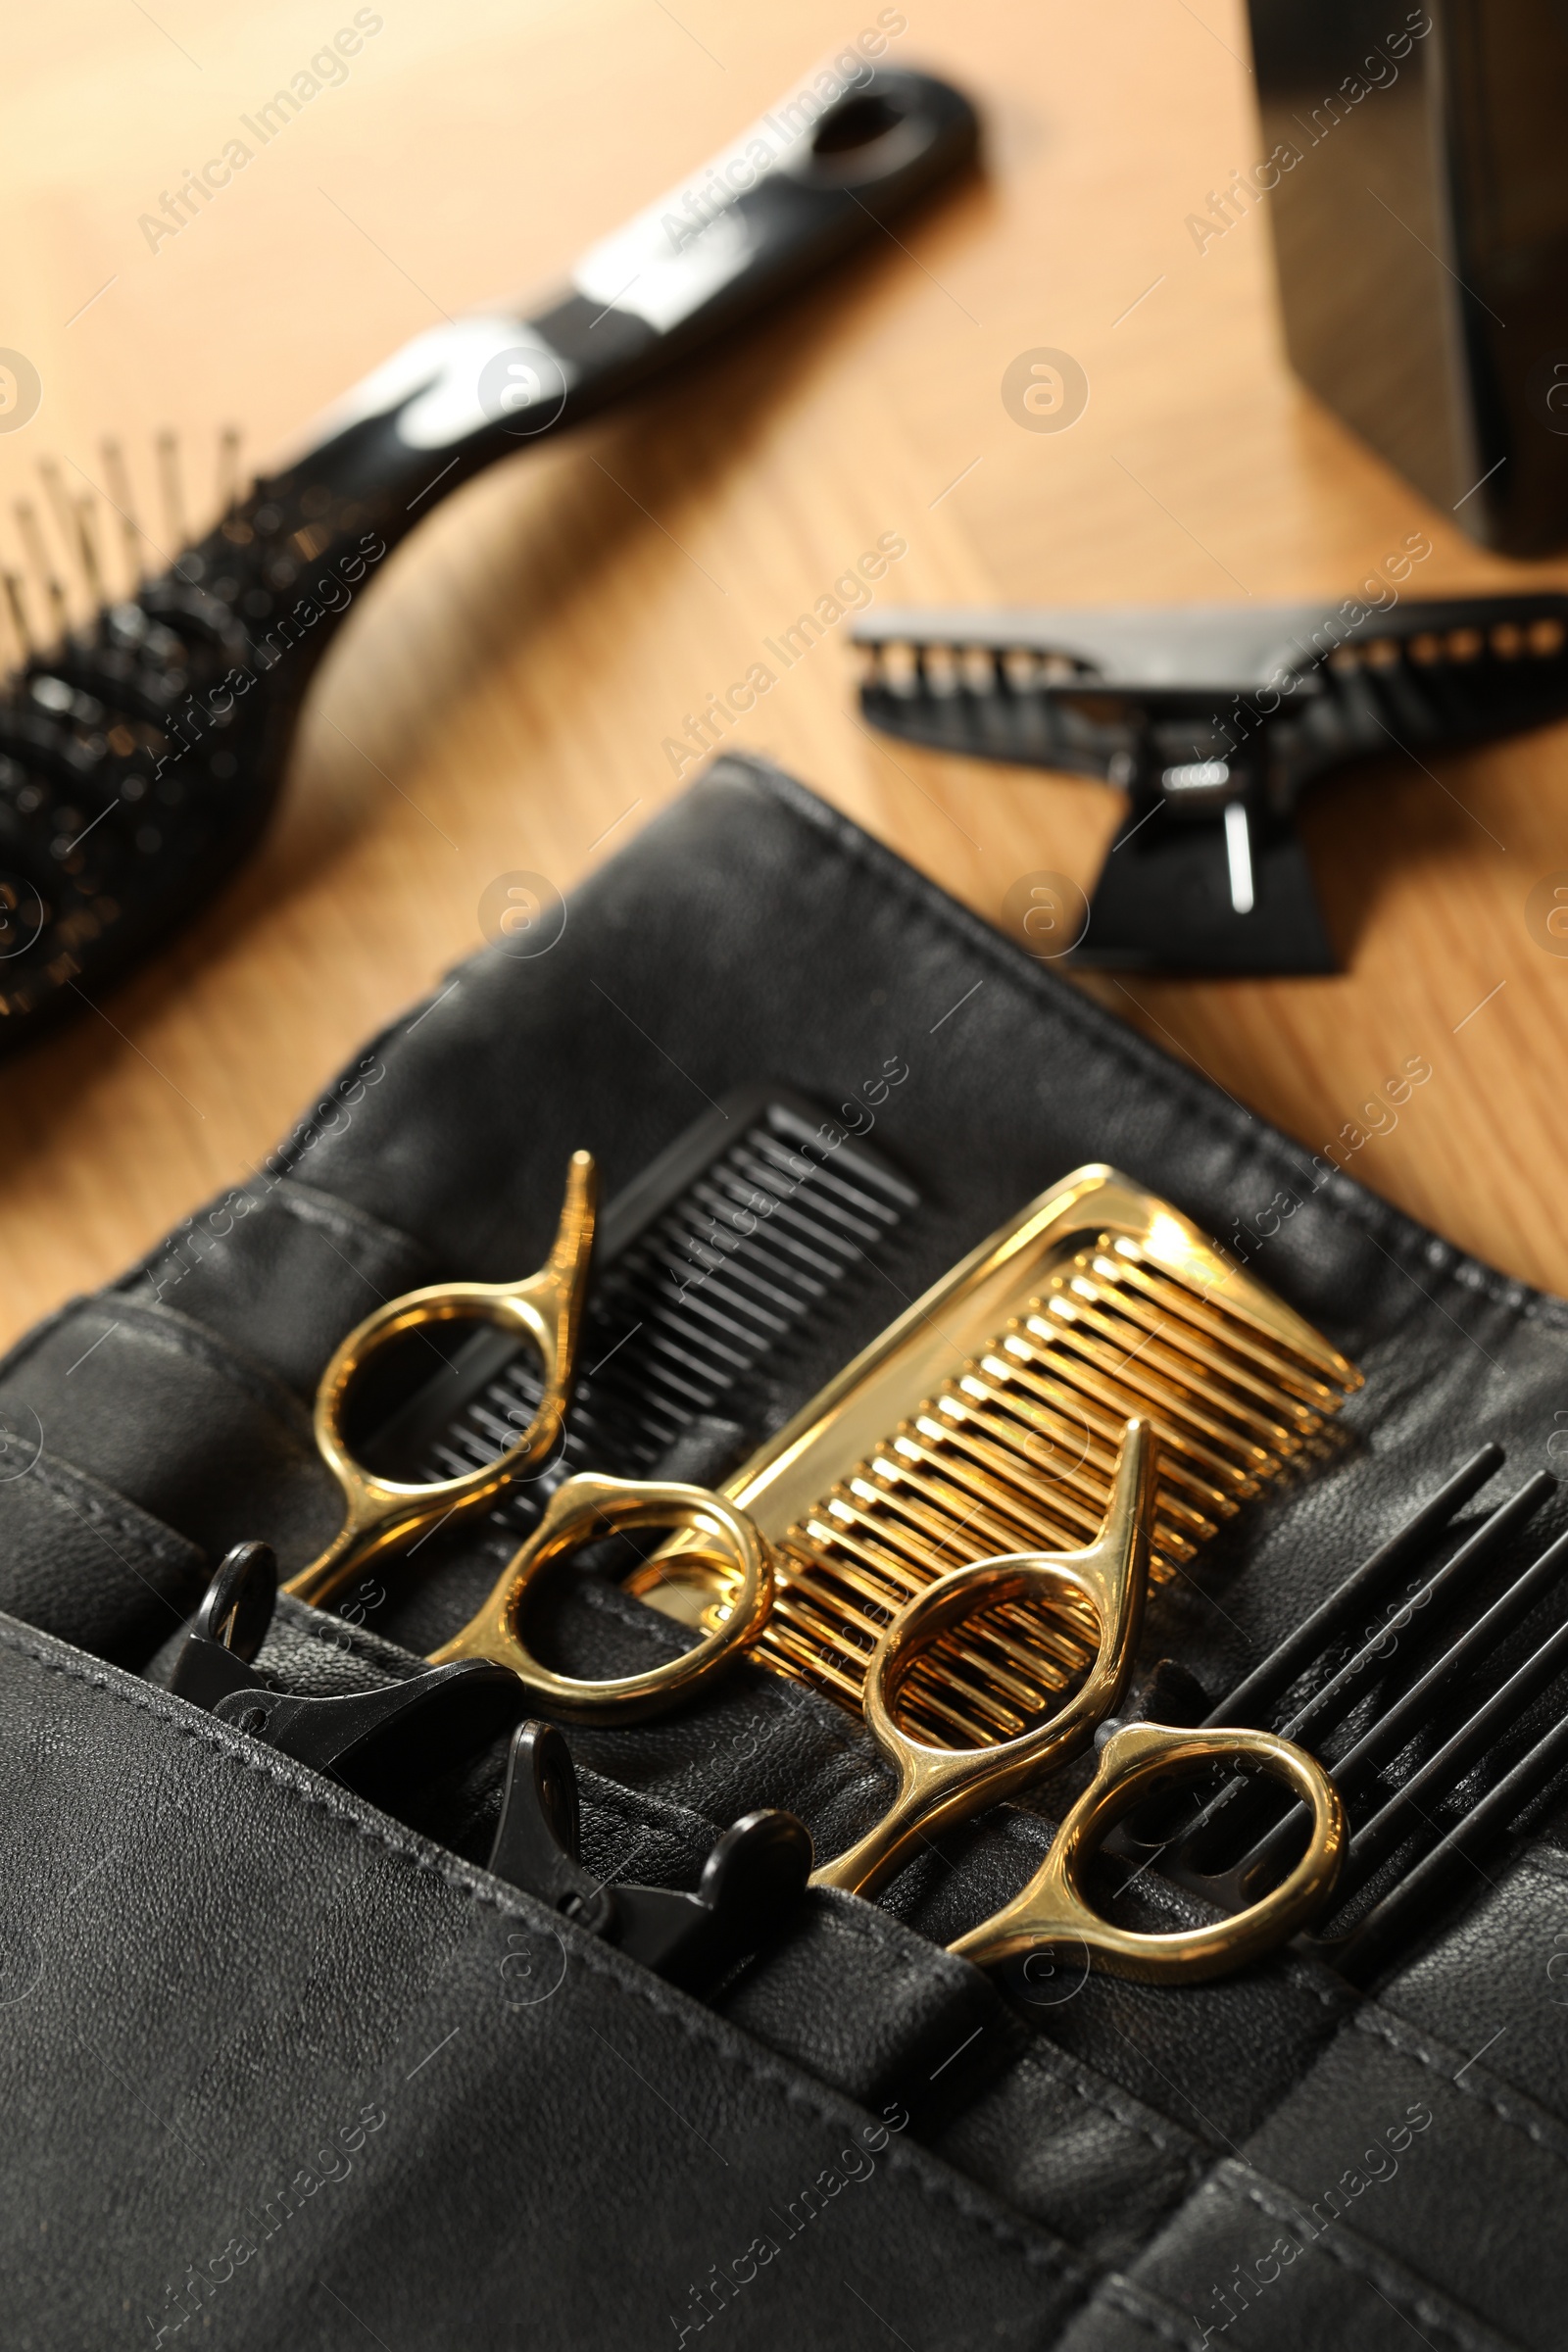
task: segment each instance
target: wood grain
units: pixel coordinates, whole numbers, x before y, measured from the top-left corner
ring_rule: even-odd
[[[243,877],[163,958],[73,1030],[1,1072],[0,1319],[9,1338],[72,1290],[92,1286],[261,1157],[318,1081],[478,938],[477,901],[495,874],[529,867],[568,888],[682,787],[665,741],[885,530],[909,544],[881,590],[889,601],[1222,602],[1342,596],[1416,528],[1434,541],[1418,590],[1562,581],[1568,566],[1511,566],[1478,552],[1302,393],[1282,361],[1263,220],[1248,217],[1200,255],[1185,218],[1258,153],[1242,11],[1236,0],[917,0],[891,53],[960,79],[986,110],[988,171],[710,368],[575,440],[522,454],[436,512],[353,615],[317,687],[277,822]],[[154,432],[178,426],[196,507],[220,423],[240,422],[253,460],[440,313],[546,286],[578,249],[691,170],[876,12],[800,0],[786,13],[708,0],[388,6],[343,86],[323,91],[179,237],[150,252],[137,220],[351,18],[348,6],[89,0],[13,26],[0,149],[8,246],[1,342],[28,354],[45,384],[39,416],[0,441],[0,544],[17,557],[10,510],[49,452],[101,479],[100,435],[123,436],[149,498]],[[1315,1150],[1415,1056],[1433,1073],[1349,1163],[1370,1186],[1516,1275],[1568,1290],[1567,963],[1538,947],[1525,923],[1531,886],[1568,862],[1563,731],[1385,772],[1323,793],[1311,827],[1344,977],[1264,984],[1093,980],[1096,996]],[[858,723],[844,628],[788,670],[732,736],[772,754],[990,917],[1016,877],[1048,866],[1090,880],[1119,810],[1100,787],[885,747]],[[1040,344],[1073,352],[1090,376],[1089,409],[1067,433],[1021,431],[999,395],[1007,362]]]

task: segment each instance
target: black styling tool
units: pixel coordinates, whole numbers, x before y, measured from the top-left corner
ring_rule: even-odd
[[[1082,964],[1178,973],[1304,974],[1338,969],[1295,816],[1305,787],[1355,760],[1399,755],[1412,759],[1543,725],[1568,713],[1568,597],[1541,594],[1415,603],[1211,610],[890,610],[861,616],[853,632],[866,659],[860,708],[877,728],[937,751],[1093,775],[1128,792],[1127,820],[1105,860],[1073,959]],[[1063,939],[1053,908],[1053,946]]]
[[[1227,1696],[1210,1708],[1191,1677],[1155,1669],[1183,1721],[1273,1729],[1325,1761],[1349,1814],[1351,1833],[1330,1918],[1301,1945],[1359,1984],[1403,1954],[1444,1909],[1494,1879],[1512,1826],[1568,1764],[1568,1725],[1559,1696],[1568,1666],[1568,1627],[1561,1610],[1568,1580],[1568,1537],[1560,1536],[1522,1569],[1502,1564],[1557,1483],[1539,1472],[1480,1521],[1440,1568],[1431,1564],[1461,1510],[1504,1463],[1503,1449],[1490,1442]],[[1136,1816],[1107,1842],[1142,1871],[1152,1867],[1226,1910],[1245,1908],[1294,1859],[1302,1839],[1300,1811],[1283,1813],[1261,1783],[1232,1784],[1194,1817],[1141,1837]],[[1145,1713],[1166,1713],[1157,1690],[1144,1700]]]
[[[809,1833],[796,1816],[780,1809],[757,1810],[736,1824],[712,1846],[695,1893],[598,1881],[578,1860],[578,1805],[575,1776],[566,1741],[555,1727],[530,1720],[513,1736],[502,1813],[489,1862],[491,1872],[688,1991],[702,1992],[776,1935],[806,1890],[814,1856]]]
[[[785,101],[711,164],[582,258],[558,297],[528,318],[504,307],[428,332],[395,355],[322,419],[314,442],[280,471],[257,481],[195,545],[158,549],[156,575],[110,593],[91,527],[70,501],[61,526],[97,611],[74,628],[46,555],[50,610],[35,629],[14,573],[4,583],[27,655],[0,700],[0,1052],[14,1047],[130,966],[196,911],[259,835],[277,793],[307,686],[342,616],[386,555],[436,504],[489,464],[537,438],[596,416],[720,333],[762,312],[973,158],[977,134],[973,109],[956,89],[920,74],[869,67],[828,103],[814,93]],[[120,465],[103,494],[140,546]]]
[[[657,1470],[710,1483],[755,1441],[757,1430],[728,1423],[731,1408],[751,1422],[766,1406],[754,1386],[787,1374],[791,1351],[867,1282],[919,1203],[918,1195],[866,1140],[880,1108],[908,1077],[908,1064],[892,1054],[833,1117],[776,1085],[738,1091],[699,1119],[610,1203],[599,1222],[594,1272],[577,1348],[578,1371],[562,1446],[537,1475],[516,1485],[493,1516],[513,1544],[534,1528],[556,1487],[582,1469],[642,1479]],[[539,1365],[532,1351],[491,1328],[476,1329],[459,1345],[441,1373],[420,1372],[420,1384],[358,1445],[366,1464],[390,1478],[450,1479],[496,1459],[539,1411]],[[418,1576],[398,1592],[398,1636],[412,1646],[432,1646],[450,1631],[444,1604]],[[357,1620],[366,1598],[358,1587],[335,1604]],[[670,1450],[683,1443],[704,1449],[670,1469]]]
[[[792,1814],[770,1809],[750,1814],[716,1841],[694,1893],[598,1881],[578,1861],[578,1799],[571,1755],[560,1732],[540,1722],[518,1723],[526,1701],[521,1683],[508,1668],[474,1660],[428,1668],[381,1688],[337,1697],[299,1696],[275,1689],[252,1664],[270,1627],[277,1589],[275,1556],[264,1543],[235,1545],[221,1562],[187,1632],[169,1684],[175,1694],[419,1828],[419,1792],[474,1762],[514,1726],[502,1808],[488,1864],[492,1872],[670,1981],[692,1990],[704,1989],[768,1938],[806,1888],[813,1858],[809,1834]]]
[[[275,1688],[252,1665],[271,1624],[277,1589],[276,1558],[268,1544],[250,1542],[228,1551],[204,1595],[173,1665],[169,1688],[176,1694],[292,1759],[337,1780],[391,1813],[403,1815],[416,1790],[432,1776],[449,1774],[460,1759],[475,1760],[520,1719],[526,1701],[521,1686],[509,1669],[477,1660],[426,1668],[385,1688],[329,1697],[297,1696]]]

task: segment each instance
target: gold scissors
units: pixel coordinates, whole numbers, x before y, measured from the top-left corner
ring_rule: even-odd
[[[593,1245],[597,1174],[589,1152],[572,1154],[557,1236],[544,1268],[519,1282],[432,1285],[394,1298],[363,1321],[337,1348],[320,1381],[315,1404],[315,1440],[344,1494],[344,1524],[321,1554],[281,1588],[297,1598],[320,1606],[370,1560],[397,1550],[441,1523],[481,1514],[546,1458],[561,1432],[571,1392],[575,1352]],[[771,1609],[775,1587],[772,1552],[747,1514],[705,1489],[674,1482],[640,1482],[582,1474],[564,1481],[471,1623],[432,1655],[433,1664],[479,1657],[510,1666],[543,1707],[566,1721],[626,1720],[673,1707],[759,1637]],[[533,1418],[500,1457],[459,1477],[410,1484],[374,1473],[356,1456],[345,1428],[351,1395],[369,1363],[395,1341],[429,1324],[485,1320],[534,1347],[541,1360],[542,1395]],[[535,1658],[523,1638],[524,1605],[540,1577],[574,1548],[601,1536],[654,1527],[690,1534],[698,1555],[719,1571],[729,1596],[723,1619],[691,1649],[637,1675],[585,1683],[555,1673]]]
[[[864,1892],[881,1884],[924,1833],[981,1809],[1080,1751],[1121,1692],[1141,1626],[1153,1511],[1155,1441],[1146,1423],[1129,1423],[1104,1524],[1095,1544],[1084,1551],[991,1561],[941,1580],[893,1619],[872,1658],[865,1702],[874,1738],[900,1764],[905,1783],[888,1815],[850,1851],[817,1872],[812,1883]],[[509,1562],[473,1620],[430,1657],[433,1664],[477,1657],[510,1666],[552,1717],[569,1722],[633,1720],[672,1708],[757,1640],[768,1620],[776,1588],[772,1548],[748,1512],[716,1492],[673,1482],[642,1482],[581,1472],[556,1490],[538,1527]],[[971,1613],[975,1577],[985,1577],[987,1605],[1025,1594],[1092,1613],[1100,1629],[1100,1653],[1082,1688],[1049,1723],[1019,1739],[980,1750],[950,1751],[920,1746],[895,1727],[888,1707],[902,1673],[956,1615]],[[587,1541],[639,1528],[689,1530],[694,1541],[681,1558],[700,1557],[716,1570],[726,1596],[719,1619],[690,1650],[637,1675],[589,1682],[564,1677],[542,1665],[527,1644],[522,1625],[530,1593],[546,1571]],[[944,1596],[961,1585],[951,1609]]]
[[[1089,1966],[1107,1974],[1150,1984],[1197,1982],[1234,1972],[1307,1926],[1327,1902],[1344,1859],[1348,1835],[1342,1800],[1323,1767],[1303,1749],[1273,1734],[1250,1728],[1183,1729],[1150,1722],[1117,1727],[1101,1751],[1094,1779],[1061,1822],[1043,1864],[1017,1898],[947,1948],[987,1968],[1027,1955],[1079,1948]],[[1305,1852],[1281,1884],[1245,1908],[1202,1927],[1166,1933],[1127,1931],[1102,1918],[1084,1889],[1084,1875],[1095,1852],[1118,1821],[1182,1774],[1206,1774],[1217,1763],[1275,1777],[1311,1809]]]
[[[902,1608],[883,1632],[867,1667],[863,1708],[874,1740],[899,1773],[899,1790],[883,1818],[854,1845],[813,1872],[810,1884],[869,1895],[933,1833],[979,1812],[1081,1754],[1121,1698],[1142,1627],[1155,1494],[1157,1439],[1147,1422],[1126,1423],[1105,1517],[1093,1544],[1078,1551],[1010,1555],[965,1566],[936,1581]],[[1193,1731],[1141,1723],[1112,1731],[1091,1784],[1059,1828],[1045,1863],[1016,1900],[949,1948],[984,1966],[1075,1944],[1102,1970],[1158,1981],[1194,1980],[1238,1968],[1302,1927],[1329,1895],[1348,1837],[1339,1795],[1318,1762],[1291,1742],[1255,1729]],[[475,1618],[431,1657],[434,1664],[478,1657],[510,1666],[549,1714],[568,1722],[636,1720],[676,1705],[760,1637],[774,1599],[772,1551],[747,1511],[699,1487],[578,1474],[556,1491],[539,1526],[507,1566]],[[1150,1936],[1119,1929],[1097,1914],[1082,1885],[1089,1860],[1114,1824],[1171,1779],[1220,1763],[1275,1775],[1312,1808],[1307,1851],[1280,1886],[1239,1914],[1201,1929]],[[578,1545],[610,1531],[689,1528],[730,1592],[727,1614],[691,1649],[642,1674],[583,1683],[547,1669],[527,1646],[521,1624],[538,1579]],[[912,1738],[895,1720],[902,1681],[938,1639],[960,1621],[1017,1599],[1031,1599],[1096,1627],[1097,1652],[1087,1677],[1054,1715],[1016,1738],[976,1749],[936,1748]]]
[[[899,1772],[900,1787],[888,1813],[858,1843],[814,1872],[811,1884],[870,1894],[929,1834],[981,1811],[1079,1755],[1119,1700],[1141,1633],[1155,1493],[1156,1438],[1145,1422],[1127,1422],[1105,1518],[1094,1544],[1079,1551],[1020,1554],[981,1561],[940,1578],[901,1609],[882,1634],[868,1666],[863,1706],[871,1736]],[[1109,1971],[1169,1979],[1222,1973],[1291,1934],[1323,1900],[1338,1870],[1347,1833],[1338,1795],[1315,1760],[1261,1731],[1183,1732],[1143,1724],[1115,1732],[1034,1881],[1012,1903],[951,1948],[985,1965],[1064,1942],[1077,1942]],[[321,1555],[283,1587],[296,1597],[320,1604],[363,1566],[447,1519],[481,1513],[551,1451],[564,1420],[593,1239],[595,1172],[589,1153],[572,1155],[559,1231],[545,1268],[520,1283],[432,1286],[388,1302],[347,1337],[324,1372],[316,1402],[316,1440],[345,1494],[345,1523]],[[564,1482],[469,1624],[430,1656],[433,1664],[476,1657],[507,1665],[550,1715],[568,1722],[632,1721],[675,1707],[759,1639],[777,1589],[771,1547],[747,1511],[718,1494],[680,1482],[628,1480],[582,1473]],[[1282,1886],[1231,1921],[1176,1936],[1137,1936],[1101,1919],[1082,1890],[1082,1873],[1105,1833],[1159,1781],[1219,1759],[1282,1776],[1314,1811],[1308,1850]],[[498,1460],[451,1480],[415,1484],[389,1480],[359,1462],[343,1430],[347,1401],[366,1364],[400,1336],[432,1322],[486,1319],[533,1344],[542,1358],[542,1396],[533,1420]],[[584,1543],[640,1529],[684,1530],[719,1574],[727,1598],[717,1620],[691,1648],[642,1673],[588,1682],[561,1674],[536,1658],[523,1632],[527,1603],[542,1576]],[[900,1684],[943,1632],[981,1610],[1026,1597],[1095,1624],[1098,1647],[1090,1672],[1062,1708],[1024,1735],[978,1749],[939,1749],[913,1739],[894,1720]]]
[[[864,1894],[874,1891],[926,1837],[1037,1781],[1082,1752],[1120,1698],[1141,1629],[1154,1494],[1156,1440],[1147,1423],[1127,1422],[1105,1518],[1094,1544],[1081,1551],[1012,1555],[971,1564],[939,1579],[904,1606],[884,1631],[869,1661],[864,1691],[865,1721],[880,1750],[899,1772],[899,1791],[885,1816],[857,1843],[815,1871],[810,1884]],[[1250,1729],[1191,1730],[1139,1723],[1114,1730],[1104,1745],[1093,1780],[1059,1826],[1044,1864],[1018,1897],[949,1949],[983,1966],[1076,1944],[1102,1971],[1147,1981],[1195,1981],[1238,1968],[1303,1927],[1327,1899],[1343,1860],[1348,1833],[1339,1793],[1315,1758],[1276,1735]],[[1152,1936],[1119,1929],[1096,1911],[1083,1886],[1088,1863],[1114,1825],[1171,1779],[1209,1771],[1217,1762],[1278,1778],[1312,1810],[1306,1850],[1282,1884],[1236,1915],[1200,1929]],[[1100,1639],[1088,1677],[1059,1711],[1021,1736],[978,1749],[944,1749],[916,1740],[895,1721],[900,1685],[936,1637],[979,1611],[1024,1597],[1094,1615]]]
[[[335,1351],[318,1387],[314,1416],[316,1444],[342,1490],[346,1513],[340,1531],[318,1558],[283,1585],[284,1592],[319,1606],[369,1561],[410,1543],[445,1519],[465,1519],[492,1507],[508,1488],[542,1463],[559,1438],[570,1395],[577,1339],[593,1246],[597,1183],[593,1156],[581,1150],[570,1156],[561,1219],[549,1258],[541,1271],[514,1283],[466,1282],[420,1288],[387,1302],[360,1323]],[[485,1320],[537,1349],[543,1391],[533,1419],[497,1459],[455,1478],[408,1484],[380,1476],[359,1461],[344,1429],[350,1398],[367,1366],[394,1342],[430,1324]]]
[[[1074,1552],[1015,1554],[975,1563],[938,1579],[900,1610],[883,1632],[867,1667],[863,1712],[873,1740],[899,1773],[898,1792],[883,1818],[856,1843],[812,1873],[811,1885],[870,1895],[930,1835],[983,1810],[1081,1754],[1119,1702],[1141,1634],[1156,1491],[1157,1438],[1147,1422],[1126,1423],[1105,1517],[1093,1544]],[[949,1948],[983,1965],[1074,1944],[1103,1971],[1157,1981],[1195,1980],[1240,1967],[1302,1927],[1328,1896],[1342,1862],[1348,1833],[1339,1794],[1315,1758],[1276,1736],[1252,1729],[1194,1731],[1144,1723],[1115,1730],[1103,1747],[1093,1782],[1066,1816],[1040,1870],[1018,1898]],[[509,1563],[474,1619],[431,1657],[434,1664],[482,1657],[509,1666],[551,1716],[569,1722],[635,1720],[676,1705],[760,1637],[776,1590],[770,1546],[745,1509],[704,1488],[578,1474],[556,1491],[539,1526]],[[1237,1915],[1200,1929],[1152,1936],[1118,1929],[1095,1911],[1082,1884],[1089,1861],[1112,1826],[1170,1779],[1218,1763],[1273,1774],[1312,1808],[1307,1850],[1280,1886]],[[728,1590],[728,1610],[691,1650],[636,1675],[584,1683],[545,1668],[527,1645],[521,1621],[537,1580],[571,1550],[600,1534],[686,1527]],[[1024,1598],[1095,1625],[1097,1649],[1088,1675],[1054,1715],[1015,1738],[976,1749],[941,1749],[914,1739],[895,1720],[901,1683],[938,1638],[964,1619]]]

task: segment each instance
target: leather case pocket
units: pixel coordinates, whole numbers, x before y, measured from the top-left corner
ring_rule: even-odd
[[[1514,2164],[1466,2088],[1507,2068],[1544,1994],[1512,1947],[1444,1938],[1398,1999],[1456,2076],[1495,2027],[1509,2032],[1464,2078],[1393,2188],[1369,2194],[1233,2322],[1205,2298],[1281,2225],[1242,2190],[1309,2202],[1385,2120],[1384,2057],[1283,1960],[1227,1988],[1087,1987],[996,2069],[955,2056],[971,2017],[937,1947],[1026,1874],[1039,1824],[990,1825],[889,1893],[906,1916],[784,1978],[739,1985],[728,2021],[546,1923],[475,1869],[115,1671],[17,1628],[0,1644],[0,1761],[15,1848],[2,1994],[23,1985],[0,2055],[15,2124],[15,2341],[91,2343],[211,2318],[239,2343],[352,2342],[362,2321],[394,2349],[451,2341],[689,2341],[721,2318],[740,2340],[876,2341],[879,2318],[910,2343],[1215,2340],[1387,2344],[1557,2340],[1558,2274],[1537,2255],[1561,2203],[1533,2109]],[[1224,1239],[1369,1372],[1343,1455],[1255,1514],[1155,1599],[1149,1637],[1221,1690],[1275,1642],[1486,1433],[1534,1463],[1560,1395],[1568,1309],[1470,1262],[1179,1069],[776,772],[729,760],[574,897],[571,927],[548,958],[478,957],[377,1045],[351,1114],[301,1130],[242,1215],[234,1196],[186,1225],[120,1287],[43,1326],[0,1364],[0,1415],[82,1467],[0,1486],[0,1604],[92,1649],[145,1662],[231,1540],[265,1535],[297,1566],[330,1534],[335,1497],[309,1443],[307,1397],[331,1345],[376,1298],[430,1271],[504,1275],[543,1257],[567,1152],[593,1148],[612,1195],[687,1128],[697,1102],[765,1079],[825,1100],[891,1050],[911,1066],[874,1138],[921,1196],[895,1264],[776,1383],[774,1421],[1040,1186],[1090,1157],[1115,1159]],[[574,1740],[612,1866],[644,1820],[659,1830],[647,1875],[687,1868],[705,1831],[762,1801],[790,1805],[837,1851],[880,1794],[856,1728],[799,1690],[736,1678],[677,1719]],[[921,2058],[931,2102],[862,2180],[801,2196]],[[562,1635],[592,1673],[669,1636],[612,1593],[589,1593]],[[449,1631],[495,1565],[480,1540],[455,1554],[426,1615]],[[299,2172],[317,2182],[242,2262],[223,2250]],[[310,2172],[368,2103],[386,2111],[340,2179]],[[325,1688],[342,1653],[296,1624],[303,1688]],[[573,1962],[542,2001],[532,1973],[541,1934],[562,1934]],[[388,1602],[371,1621],[414,1651],[426,1619]],[[392,1643],[333,1633],[381,1671],[398,1671]],[[770,2229],[779,2250],[742,2280],[752,2238]]]
[[[923,2346],[1049,2342],[1089,2281],[1050,2233],[1019,2221],[882,2119],[752,2044],[732,2027],[452,1856],[181,1703],[29,1629],[0,1619],[0,1799],[9,1827],[0,2082],[8,2123],[7,2341],[22,2352],[73,2342],[220,2340],[238,2346],[340,2347],[362,2331],[403,2348],[523,2340],[585,2347],[693,2341],[725,2317],[749,2345],[867,2341],[880,2326]]]

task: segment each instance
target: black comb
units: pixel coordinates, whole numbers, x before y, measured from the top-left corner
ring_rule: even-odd
[[[132,554],[123,590],[106,586],[106,566],[76,495],[45,476],[69,566],[81,569],[89,612],[73,623],[57,569],[30,518],[25,533],[45,607],[29,614],[15,571],[3,580],[24,661],[0,701],[0,1052],[19,1043],[125,969],[194,912],[253,843],[275,800],[305,691],[339,623],[390,552],[437,504],[493,461],[603,411],[786,294],[964,165],[976,148],[975,113],[958,92],[924,74],[862,65],[825,102],[818,82],[790,97],[711,166],[583,257],[558,297],[532,316],[502,309],[447,323],[406,347],[321,420],[315,445],[239,497],[223,486],[221,520],[184,552],[180,501],[167,466],[163,545],[141,530],[118,454],[102,482],[73,468],[120,515]]]
[[[579,1339],[579,1370],[562,1447],[542,1475],[514,1491],[495,1515],[508,1528],[527,1532],[561,1480],[582,1468],[641,1478],[700,1422],[720,1421],[754,1371],[776,1377],[791,1348],[870,1266],[918,1205],[917,1193],[870,1146],[849,1139],[810,1104],[779,1088],[758,1088],[736,1095],[698,1121],[609,1205],[601,1224],[594,1277]],[[475,1333],[452,1357],[451,1374],[428,1384],[380,1429],[366,1457],[392,1474],[440,1480],[496,1458],[535,1415],[540,1388],[533,1356],[489,1329]]]
[[[872,725],[933,750],[1089,774],[1129,792],[1128,818],[1102,871],[1075,959],[1088,964],[1178,972],[1307,973],[1337,969],[1295,816],[1301,793],[1316,780],[1359,758],[1429,754],[1544,724],[1568,712],[1568,597],[1533,594],[1434,602],[1231,610],[887,610],[862,615],[853,632],[866,659],[860,707]]]
[[[1541,1606],[1560,1597],[1568,1572],[1568,1536],[1560,1537],[1527,1566],[1496,1581],[1500,1559],[1557,1486],[1540,1472],[1486,1517],[1439,1570],[1413,1576],[1467,1502],[1503,1463],[1502,1450],[1489,1444],[1249,1677],[1208,1712],[1204,1725],[1269,1728],[1307,1747],[1327,1765],[1345,1802],[1352,1833],[1331,1918],[1306,1946],[1355,1982],[1365,1982],[1414,1938],[1465,1875],[1480,1883],[1514,1821],[1568,1761],[1568,1717],[1542,1727],[1530,1717],[1537,1701],[1568,1669],[1568,1621],[1519,1655],[1511,1638]],[[1143,1859],[1229,1910],[1250,1903],[1294,1859],[1299,1840],[1300,1811],[1280,1815],[1258,1784],[1232,1784],[1192,1822]],[[1330,1663],[1352,1626],[1361,1637],[1349,1655],[1293,1706],[1282,1703],[1302,1679]]]

